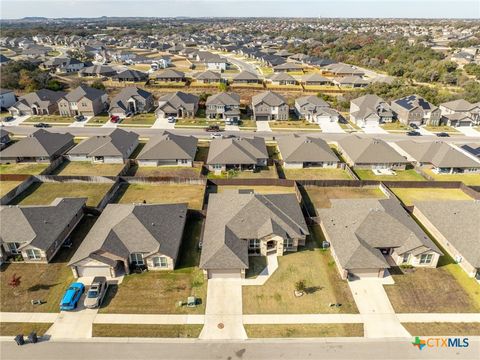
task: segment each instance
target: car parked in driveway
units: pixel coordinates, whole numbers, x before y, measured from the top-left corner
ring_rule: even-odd
[[[120,121],[120,117],[116,115],[112,115],[111,117],[110,115],[110,121],[113,123],[119,123]]]
[[[170,115],[167,119],[168,123],[175,123],[176,121],[175,117],[171,116]]]
[[[76,308],[79,301],[85,289],[83,284],[78,282],[76,282],[71,284],[64,294],[61,300],[60,305],[60,310],[72,310]]]
[[[7,116],[3,118],[3,121],[8,122],[13,121],[15,118],[12,116]]]
[[[84,302],[84,306],[91,309],[95,308],[100,307],[106,293],[108,287],[108,283],[106,277],[99,276],[94,278],[85,298]]]
[[[74,117],[75,121],[79,121],[80,122],[85,120],[87,118],[83,115],[77,115]]]

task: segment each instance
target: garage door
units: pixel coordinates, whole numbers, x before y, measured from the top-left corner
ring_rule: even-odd
[[[208,275],[209,273],[209,279],[220,278],[240,278],[241,275],[240,270],[209,270]]]
[[[269,117],[267,116],[262,116],[258,115],[257,117],[256,115],[256,121],[268,121],[269,119]]]
[[[78,276],[80,277],[84,277],[103,276],[109,277],[111,276],[110,267],[108,266],[78,266],[77,268]]]
[[[370,127],[377,127],[379,126],[379,122],[375,120],[368,120],[365,122],[365,126]]]
[[[384,269],[360,269],[352,271],[354,270],[349,271],[349,273],[350,277],[361,278],[370,278],[383,277],[384,273]]]

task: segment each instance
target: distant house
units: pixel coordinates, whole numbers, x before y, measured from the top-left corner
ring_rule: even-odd
[[[86,67],[79,71],[79,76],[84,77],[111,77],[118,73],[111,67],[107,65],[94,65],[92,66]]]
[[[67,152],[67,156],[70,161],[89,161],[93,163],[123,163],[128,160],[129,157],[138,145],[138,135],[132,132],[128,132],[117,128],[112,131],[109,135],[105,135],[90,137],[84,140]]]
[[[292,76],[285,72],[280,72],[272,75],[268,80],[272,85],[283,86],[288,86],[297,85],[298,81]]]
[[[206,84],[218,84],[225,81],[222,78],[220,73],[209,70],[206,71],[201,73],[200,73],[195,76],[197,82],[198,82]]]
[[[232,80],[233,84],[260,84],[263,82],[258,75],[247,71],[243,71],[238,74],[234,76]]]
[[[456,149],[449,144],[442,141],[424,142],[408,140],[397,142],[397,145],[407,153],[411,157],[416,165],[422,167],[431,167],[434,172],[440,174],[465,173],[475,173],[480,172],[480,161],[477,160]]]
[[[151,93],[139,88],[133,86],[124,88],[113,98],[110,104],[110,107],[108,111],[109,115],[116,115],[122,117],[124,117],[129,114],[145,113],[153,110],[154,104],[154,99]]]
[[[158,106],[155,112],[157,118],[164,117],[173,116],[179,118],[193,118],[198,110],[198,100],[199,102],[198,96],[191,94],[178,91],[174,93],[167,94],[159,98],[158,102]]]
[[[0,150],[4,149],[11,141],[10,135],[11,135],[10,133],[2,128],[0,128]]]
[[[379,139],[365,138],[361,138],[357,136],[349,136],[338,141],[338,150],[345,160],[347,164],[356,169],[367,169],[378,170],[382,169],[401,170],[405,170],[406,166],[409,162],[384,141]]]
[[[292,134],[278,139],[278,146],[283,162],[283,166],[286,168],[306,168],[310,167],[331,168],[337,168],[340,162],[340,161],[329,146],[323,139],[306,136],[301,136]]]
[[[289,107],[284,97],[274,92],[270,91],[267,91],[253,96],[252,99],[253,119],[257,121],[284,120],[289,120]]]
[[[295,113],[300,119],[304,119],[310,122],[320,124],[328,122],[338,122],[340,115],[338,112],[333,109],[331,109],[329,104],[319,97],[314,95],[306,96],[295,99]]]
[[[318,209],[321,227],[326,240],[330,243],[332,254],[342,279],[381,277],[388,275],[389,264],[436,268],[439,257],[443,254],[416,222],[408,214],[397,200],[393,199],[332,199],[330,208]]]
[[[274,72],[302,72],[303,70],[303,66],[299,64],[295,63],[290,63],[286,62],[286,63],[281,64],[273,67]]]
[[[355,99],[351,100],[350,105],[350,120],[358,126],[362,127],[375,126],[385,123],[392,122],[394,118],[394,115],[389,104],[376,95],[368,94]]]
[[[211,119],[218,118],[225,119],[223,120],[229,119],[237,121],[240,119],[240,97],[238,94],[234,93],[223,92],[212,95],[207,98],[206,105],[206,116]]]
[[[456,127],[461,126],[472,126],[480,123],[480,105],[471,103],[463,99],[462,99],[452,101],[440,104],[439,108],[440,108],[442,116],[442,123],[448,126],[452,126]]]
[[[161,136],[155,137],[150,139],[136,158],[139,166],[184,166],[191,167],[193,164],[197,150],[198,139],[193,136],[185,136],[177,135],[166,132]]]
[[[46,69],[59,73],[70,73],[77,72],[84,68],[85,64],[81,61],[77,59],[73,58],[51,58],[43,63],[42,66]]]
[[[63,92],[57,92],[46,89],[42,89],[35,92],[29,93],[18,98],[18,101],[11,106],[8,110],[12,116],[35,115],[48,115],[55,114],[58,110],[58,106],[57,101],[66,94]]]
[[[0,229],[1,246],[6,257],[14,257],[21,255],[24,262],[31,263],[49,263],[55,255],[83,217],[83,211],[87,198],[57,198],[50,204],[45,206],[31,205],[1,206],[0,213],[2,220],[2,225]]]
[[[17,102],[15,94],[13,90],[8,89],[0,88],[0,109],[3,110],[7,109],[11,107]]]
[[[310,73],[312,74],[307,74],[302,77],[302,81],[300,82],[306,86],[320,86],[331,85],[332,81],[329,79],[324,77],[318,73]]]
[[[368,86],[369,82],[357,76],[344,76],[346,77],[335,78],[333,81],[334,84],[339,86],[342,87],[359,88]]]
[[[203,52],[205,53],[197,53],[197,61],[204,63],[207,69],[210,70],[223,71],[227,69],[227,63],[226,59],[218,55],[207,52]]]
[[[68,264],[72,270],[74,277],[97,276],[116,277],[126,274],[130,274],[134,268],[143,268],[151,271],[162,270],[173,270],[177,261],[187,216],[187,204],[108,204],[75,253]]]
[[[322,73],[326,75],[334,76],[338,77],[349,76],[354,76],[361,77],[364,75],[364,71],[358,69],[350,65],[345,64],[341,63],[334,63],[326,66],[322,69]]]
[[[160,73],[156,76],[156,81],[161,82],[185,82],[186,80],[185,74],[183,72],[171,69],[166,69]]]
[[[136,70],[129,69],[124,71],[123,71],[116,74],[112,76],[112,80],[114,81],[125,82],[144,82],[148,80],[148,74],[144,72]]]
[[[449,201],[420,201],[414,203],[413,214],[434,237],[450,255],[454,260],[470,277],[473,277],[480,281],[480,255],[479,236],[478,224],[480,217],[480,202],[468,200],[453,200]]]
[[[217,138],[212,140],[210,146],[206,163],[210,171],[214,171],[218,173],[222,171],[227,171],[231,169],[244,170],[254,170],[259,167],[259,168],[267,166],[268,160],[268,155],[265,140],[259,137],[247,138]]]
[[[418,95],[411,95],[391,102],[391,108],[397,116],[397,119],[402,123],[406,125],[414,124],[419,125],[425,125],[438,126],[441,122],[441,110]]]
[[[309,231],[302,213],[297,197],[293,194],[276,194],[262,195],[253,193],[228,191],[217,194],[210,194],[200,260],[200,267],[204,272],[206,278],[244,278],[246,269],[250,267],[249,256],[263,256],[270,255],[281,256],[288,252],[296,252],[300,246],[304,246]]]
[[[108,96],[105,91],[90,87],[86,85],[82,84],[65,95],[58,100],[58,107],[61,116],[71,116],[80,115],[92,116],[100,114],[108,109]]]
[[[40,129],[32,134],[18,141],[0,152],[0,163],[38,162],[45,163],[51,162],[63,154],[69,149],[74,146],[74,137],[69,133],[62,134],[60,133],[53,133]]]
[[[472,143],[474,142],[470,143],[464,144],[460,146],[462,150],[474,156],[480,160],[480,143]]]

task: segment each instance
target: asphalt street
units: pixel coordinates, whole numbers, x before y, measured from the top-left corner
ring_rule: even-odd
[[[187,359],[192,360],[215,359],[242,360],[253,359],[257,360],[272,359],[346,359],[350,360],[377,359],[387,360],[430,359],[447,359],[478,360],[480,356],[480,338],[474,338],[470,337],[469,346],[465,348],[425,348],[421,350],[411,344],[410,340],[376,340],[356,339],[330,340],[326,339],[306,340],[285,339],[281,340],[255,340],[220,342],[215,342],[196,340],[147,340],[117,339],[107,342],[98,340],[86,342],[48,342],[18,346],[12,341],[0,343],[1,356],[2,360],[86,360],[93,359],[97,360],[172,359]]]

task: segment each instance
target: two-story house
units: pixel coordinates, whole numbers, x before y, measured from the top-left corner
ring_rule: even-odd
[[[267,91],[253,96],[252,99],[253,119],[257,121],[284,120],[289,120],[289,107],[284,97],[274,92],[271,91]]]
[[[229,119],[236,121],[240,120],[240,96],[235,93],[222,92],[208,97],[206,103],[206,117],[212,119],[216,118],[220,118],[224,120]]]
[[[105,91],[93,88],[86,85],[82,84],[65,95],[58,100],[58,108],[61,116],[73,116],[80,115],[93,116],[101,113],[108,109],[108,96]]]

